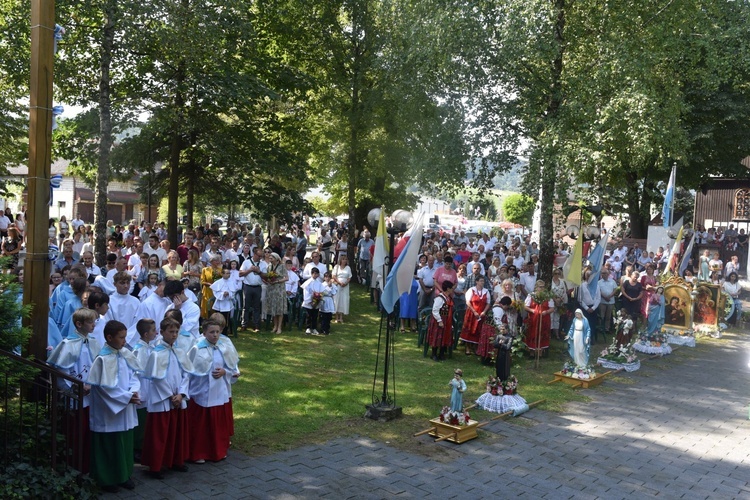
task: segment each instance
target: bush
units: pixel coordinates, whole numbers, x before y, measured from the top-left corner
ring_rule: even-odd
[[[61,474],[56,473],[46,466],[33,466],[27,463],[11,463],[0,472],[0,497],[6,499],[51,498],[70,500],[96,498],[96,485],[90,477],[70,469]]]

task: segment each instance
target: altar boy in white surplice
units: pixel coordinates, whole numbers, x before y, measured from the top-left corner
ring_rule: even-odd
[[[91,391],[90,427],[91,431],[91,476],[104,491],[113,492],[120,486],[131,490],[135,487],[131,477],[133,470],[133,445],[134,429],[138,424],[136,405],[140,404],[140,382],[135,373],[140,370],[137,358],[129,349],[125,348],[127,329],[122,322],[111,320],[105,325],[104,332],[106,344],[92,364],[88,379]]]

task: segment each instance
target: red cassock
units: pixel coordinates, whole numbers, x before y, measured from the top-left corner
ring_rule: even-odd
[[[551,315],[542,315],[541,313],[549,309],[549,304],[547,300],[540,304],[536,303],[532,297],[530,307],[535,311],[527,316],[526,322],[528,327],[525,338],[525,342],[530,350],[542,349],[549,348],[550,341]],[[537,338],[540,339],[537,345]]]
[[[192,430],[190,437],[190,461],[196,461],[200,460],[219,461],[226,457],[229,446],[230,436],[230,430],[226,424],[231,417],[231,401],[220,406],[204,407],[199,405],[192,400],[188,408],[189,418]]]
[[[189,457],[189,443],[188,410],[174,409],[167,412],[149,412],[147,416],[145,437],[141,463],[152,471],[159,471],[169,468],[183,465]]]

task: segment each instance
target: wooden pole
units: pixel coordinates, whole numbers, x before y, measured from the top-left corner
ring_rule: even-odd
[[[48,232],[52,121],[53,61],[55,0],[31,0],[31,53],[29,146],[28,195],[27,248],[24,267],[24,305],[32,304],[32,315],[26,323],[33,331],[29,346],[29,353],[42,360],[46,358],[47,337],[49,310],[49,288],[50,264],[48,258]]]
[[[438,438],[433,442],[439,442],[450,439],[456,439],[458,435],[458,432],[454,432],[454,433],[444,435],[444,436]]]
[[[431,427],[431,428],[423,430],[418,432],[413,435],[415,437],[419,436],[432,432],[436,430],[436,427]]]

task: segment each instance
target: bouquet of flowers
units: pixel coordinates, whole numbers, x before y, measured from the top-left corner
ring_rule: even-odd
[[[503,395],[514,395],[517,393],[518,381],[516,377],[511,374],[508,379],[501,382]]]
[[[537,304],[541,304],[555,298],[554,294],[548,290],[543,290],[531,293],[532,300]]]
[[[641,333],[640,339],[640,343],[657,347],[661,346],[668,343],[667,335],[660,331],[651,334]]]
[[[500,383],[497,377],[489,376],[486,385],[486,392],[490,393],[491,395],[495,396],[499,395],[499,391],[498,387]]]
[[[516,311],[520,313],[520,312],[524,311],[525,305],[522,301],[514,300],[513,300],[511,304],[511,305]]]
[[[459,426],[463,426],[469,423],[470,417],[468,411],[460,412],[452,412],[449,406],[444,406],[441,411],[439,416],[440,422],[446,423],[450,425]]]
[[[571,362],[566,362],[561,373],[566,376],[577,379],[586,380],[597,377],[593,367],[589,366],[584,367],[578,366]]]
[[[623,364],[635,362],[638,359],[634,352],[632,343],[624,346],[618,346],[616,340],[613,340],[612,344],[600,353],[599,357],[613,362]]]
[[[311,300],[313,308],[318,308],[318,307],[321,302],[323,297],[321,293],[319,292],[314,292]]]
[[[265,281],[270,284],[274,283],[275,281],[279,279],[279,275],[274,271],[270,270],[266,273],[264,280]]]

